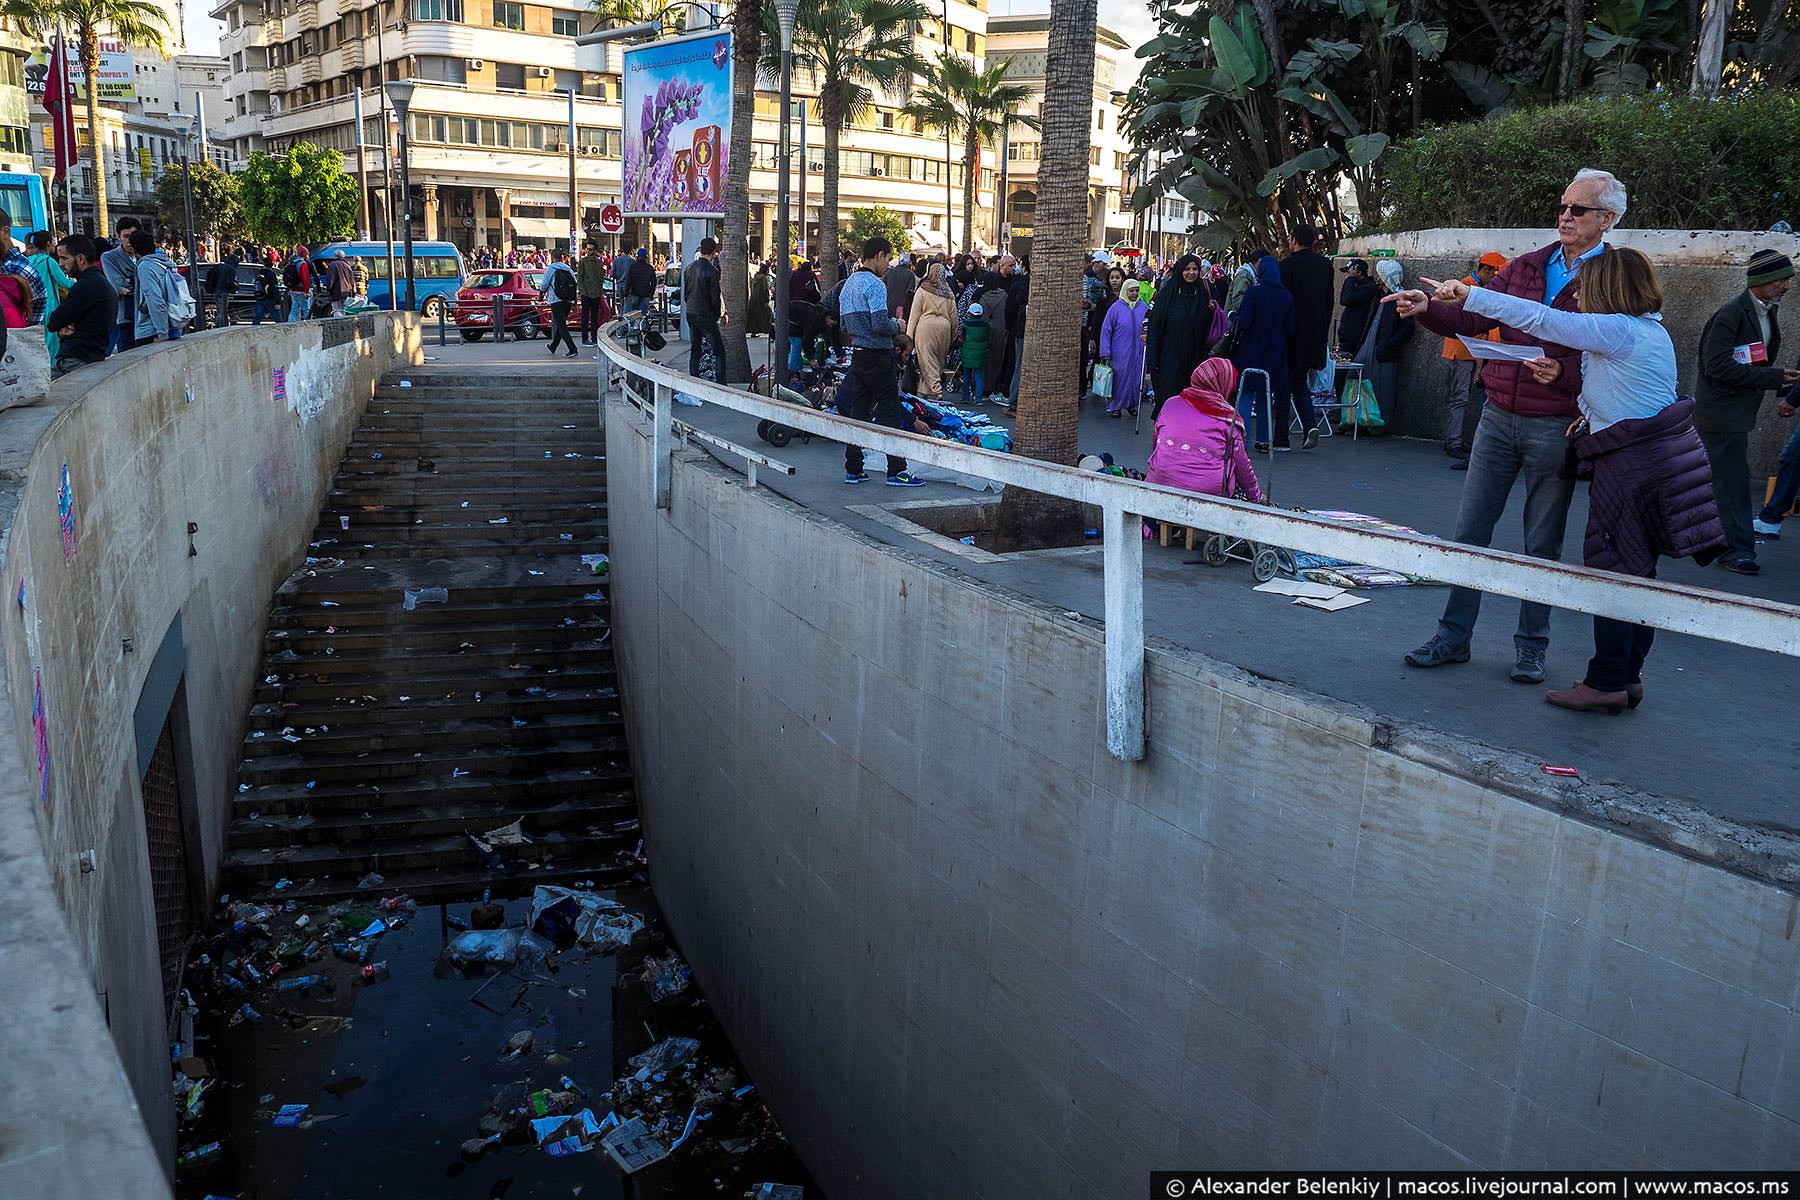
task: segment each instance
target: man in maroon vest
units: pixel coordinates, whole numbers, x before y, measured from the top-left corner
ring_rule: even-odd
[[[1420,298],[1400,300],[1400,316],[1414,316],[1432,333],[1478,338],[1498,327],[1502,342],[1541,346],[1543,355],[1529,362],[1486,361],[1481,376],[1488,402],[1475,434],[1454,540],[1487,547],[1517,478],[1525,478],[1524,541],[1527,554],[1555,561],[1560,559],[1574,482],[1559,475],[1581,385],[1580,353],[1464,311],[1461,306]],[[1486,286],[1572,312],[1579,309],[1578,275],[1582,262],[1605,250],[1604,236],[1623,217],[1628,203],[1625,186],[1609,173],[1584,168],[1566,188],[1557,211],[1557,242],[1516,258]],[[1404,657],[1410,666],[1425,668],[1470,661],[1470,638],[1479,612],[1481,592],[1459,586],[1452,589],[1435,636]],[[1549,605],[1522,601],[1510,679],[1523,683],[1542,683],[1549,630]]]

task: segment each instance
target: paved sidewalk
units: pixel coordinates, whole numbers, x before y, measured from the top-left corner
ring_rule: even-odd
[[[1523,686],[1509,681],[1517,601],[1489,597],[1476,633],[1471,664],[1421,671],[1404,666],[1400,655],[1430,637],[1447,592],[1438,586],[1374,590],[1369,603],[1334,614],[1299,607],[1255,591],[1247,564],[1233,563],[1218,569],[1183,563],[1194,554],[1149,545],[1145,555],[1147,632],[1266,677],[1363,706],[1387,718],[1451,732],[1552,765],[1575,765],[1586,778],[1617,781],[1653,794],[1687,799],[1729,819],[1800,833],[1800,724],[1789,719],[1792,697],[1800,696],[1800,662],[1702,639],[1660,634],[1646,673],[1645,706],[1617,717],[1571,715],[1544,703],[1543,692],[1582,676],[1591,648],[1591,617],[1560,610],[1553,615],[1547,686]],[[815,439],[777,451],[756,439],[753,419],[712,406],[677,410],[680,419],[795,465],[794,477],[761,476],[775,491],[883,542],[936,558],[974,578],[1003,585],[1099,620],[1103,612],[1100,553],[1024,555],[996,563],[975,563],[940,550],[846,507],[978,496],[950,483],[898,489],[842,483],[842,446]],[[1432,441],[1333,437],[1312,451],[1277,456],[1270,485],[1281,505],[1361,511],[1447,537],[1454,523],[1464,477]],[[1683,562],[1665,563],[1664,579],[1786,601],[1800,600],[1800,534],[1792,545],[1768,544],[1760,555],[1765,572],[1753,580]],[[1150,443],[1147,410],[1142,433],[1090,406],[1083,413],[1080,448],[1141,468]],[[1496,535],[1496,547],[1520,552],[1520,487]],[[1563,557],[1577,562],[1587,506],[1583,487],[1571,512]],[[685,343],[671,342],[661,358],[685,364]]]

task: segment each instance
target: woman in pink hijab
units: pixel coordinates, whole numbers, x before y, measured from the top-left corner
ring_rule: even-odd
[[[1238,372],[1229,360],[1214,357],[1204,360],[1192,373],[1189,386],[1165,403],[1156,421],[1154,445],[1148,461],[1146,481],[1228,499],[1240,495],[1256,503],[1267,503],[1247,453],[1244,424],[1231,398]]]

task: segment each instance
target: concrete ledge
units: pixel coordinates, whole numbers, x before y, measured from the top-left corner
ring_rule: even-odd
[[[1147,662],[1148,756],[1125,765],[1104,752],[1101,630],[909,552],[883,546],[743,481],[699,455],[677,455],[669,511],[649,504],[649,442],[635,413],[607,406],[616,641],[658,895],[727,1029],[807,1163],[828,1193],[872,1197],[1082,1197],[1138,1194],[1150,1168],[1180,1160],[1222,1168],[1789,1168],[1800,1145],[1800,943],[1792,930],[1800,899],[1755,835],[1638,793],[1542,776],[1537,763],[1263,681],[1194,653],[1152,645]]]
[[[193,910],[207,911],[220,859],[232,781],[271,593],[302,557],[321,500],[380,374],[419,358],[417,318],[384,316],[210,331],[115,357],[56,381],[43,404],[0,412],[0,853],[0,1059],[0,1195],[47,1200],[166,1198],[175,1134],[165,1013],[140,783],[140,723],[174,730]],[[70,482],[73,553],[66,556],[59,497],[65,467]],[[145,685],[174,662],[173,699]],[[139,711],[148,694],[164,695],[167,711]],[[48,750],[48,779],[40,772],[39,731]]]

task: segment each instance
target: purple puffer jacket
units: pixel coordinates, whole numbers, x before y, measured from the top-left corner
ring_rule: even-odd
[[[1654,416],[1617,422],[1600,431],[1578,436],[1573,443],[1580,478],[1590,479],[1589,517],[1584,540],[1585,565],[1628,575],[1651,576],[1658,557],[1691,557],[1704,566],[1725,551],[1726,543],[1715,501],[1710,462],[1693,424],[1694,398],[1682,396]]]

